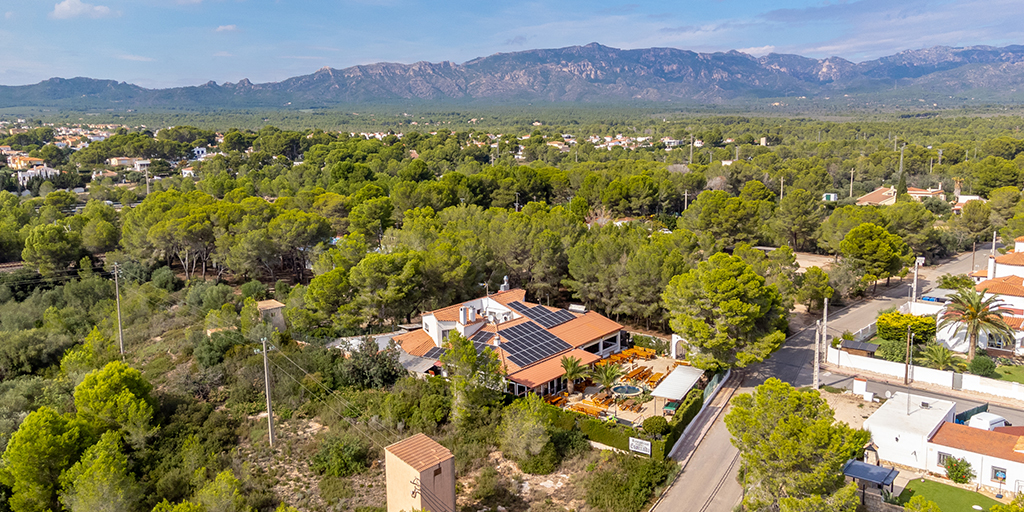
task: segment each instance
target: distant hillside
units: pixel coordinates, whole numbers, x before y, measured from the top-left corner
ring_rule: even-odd
[[[620,103],[626,102],[741,103],[759,99],[846,94],[879,98],[892,97],[898,89],[929,101],[952,96],[981,96],[996,103],[1024,101],[1024,46],[951,48],[941,47],[909,51],[857,64],[841,58],[811,59],[795,55],[771,54],[758,58],[736,51],[708,54],[670,48],[622,50],[593,43],[583,46],[495,54],[461,64],[420,62],[412,64],[380,63],[340,69],[323,68],[314,73],[272,83],[254,84],[249,81],[164,89],[147,89],[121,82],[83,78],[54,78],[29,86],[0,86],[0,107],[43,106],[74,108],[240,108],[244,107],[301,108],[360,103],[389,103],[421,100],[466,103],[563,102]]]

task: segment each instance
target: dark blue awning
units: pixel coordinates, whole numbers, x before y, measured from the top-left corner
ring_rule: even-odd
[[[851,459],[846,462],[843,468],[844,475],[862,481],[887,486],[891,485],[899,473],[896,469],[873,465]]]

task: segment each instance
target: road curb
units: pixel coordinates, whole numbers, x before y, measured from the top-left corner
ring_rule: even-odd
[[[688,463],[710,429],[715,424],[722,413],[735,393],[739,388],[742,382],[742,377],[738,376],[738,372],[732,372],[728,379],[723,383],[719,391],[716,395],[713,401],[718,400],[720,397],[723,400],[722,405],[698,432],[694,447],[686,457],[681,461],[679,461],[679,469],[672,481],[663,490],[657,501],[647,510],[653,512],[660,504],[664,499],[668,492],[675,484],[684,471]],[[691,425],[695,424],[702,414],[712,408],[709,405],[695,417]],[[685,439],[685,432],[676,445],[676,446]]]

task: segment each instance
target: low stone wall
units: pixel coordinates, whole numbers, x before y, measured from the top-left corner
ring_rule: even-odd
[[[902,506],[884,502],[878,489],[864,491],[863,502],[864,509],[870,512],[902,512],[905,510]]]

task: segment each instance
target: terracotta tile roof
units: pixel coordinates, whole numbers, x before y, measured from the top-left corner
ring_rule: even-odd
[[[551,333],[573,346],[578,347],[609,335],[623,329],[623,326],[593,311],[575,317],[575,319],[549,329]]]
[[[975,289],[980,292],[985,292],[998,295],[1007,295],[1024,297],[1024,278],[1016,276],[1007,276],[1000,278],[988,279],[976,285]]]
[[[993,431],[1001,433],[1020,436],[1024,436],[1024,426],[1005,426],[1003,427],[994,427]]]
[[[459,318],[459,308],[463,306],[463,303],[459,303],[433,311],[426,314],[432,314],[438,321],[456,322]]]
[[[391,453],[417,471],[422,472],[454,457],[451,451],[424,434],[420,433],[386,447],[385,450]]]
[[[557,354],[541,362],[532,365],[524,369],[509,375],[508,379],[532,389],[545,383],[563,376],[565,372],[561,365],[561,360],[563,356],[567,356],[580,359],[582,364],[586,365],[597,361],[601,357],[579,349],[573,349],[573,350]]]
[[[987,269],[980,269],[967,274],[971,277],[979,277],[986,278],[988,277],[988,273]]]
[[[282,308],[286,305],[276,300],[270,299],[270,300],[257,301],[257,307],[259,311],[263,311],[273,309]]]
[[[996,263],[1005,265],[1020,266],[1024,266],[1024,252],[1012,252],[999,256],[995,258]]]
[[[1021,236],[1014,239],[1014,242],[1024,242],[1024,236]]]
[[[1004,322],[1012,328],[1016,330],[1022,330],[1021,328],[1024,323],[1024,318],[1016,317],[1003,316],[1002,318]]]
[[[402,350],[412,355],[421,357],[432,348],[436,346],[429,334],[422,329],[418,329],[407,333],[394,336],[393,339],[401,346]]]
[[[994,431],[989,431],[957,424],[950,422],[944,422],[932,437],[931,442],[937,445],[960,449],[1000,459],[1024,463],[1024,453],[1015,452],[1020,436]]]
[[[513,301],[525,302],[525,290],[517,288],[502,292],[495,293],[490,295],[489,298],[494,300],[504,305],[507,305]]]
[[[892,188],[886,187],[880,187],[858,198],[856,205],[877,205],[892,203],[895,199]]]

